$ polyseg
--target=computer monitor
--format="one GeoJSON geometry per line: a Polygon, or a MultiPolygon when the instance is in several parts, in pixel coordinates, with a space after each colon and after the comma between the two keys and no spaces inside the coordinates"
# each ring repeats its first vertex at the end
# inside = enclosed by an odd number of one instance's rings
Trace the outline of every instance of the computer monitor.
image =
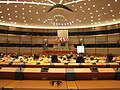
{"type": "Polygon", "coordinates": [[[77,46],[77,53],[84,53],[84,46],[77,46]]]}

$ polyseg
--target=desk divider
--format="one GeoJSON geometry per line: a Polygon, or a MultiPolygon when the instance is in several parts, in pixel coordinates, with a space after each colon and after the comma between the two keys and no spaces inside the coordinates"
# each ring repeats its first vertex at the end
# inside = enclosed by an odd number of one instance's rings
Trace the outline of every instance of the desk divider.
{"type": "Polygon", "coordinates": [[[85,68],[83,67],[85,66],[80,63],[78,67],[79,68],[85,68]]]}
{"type": "Polygon", "coordinates": [[[49,65],[50,68],[55,68],[55,67],[54,63],[50,63],[50,67],[49,65]]]}
{"type": "Polygon", "coordinates": [[[106,63],[106,68],[110,68],[111,67],[109,63],[106,63]]]}
{"type": "Polygon", "coordinates": [[[75,79],[74,72],[74,68],[66,68],[66,80],[69,81],[74,81],[75,79]]]}
{"type": "Polygon", "coordinates": [[[114,68],[114,69],[116,73],[115,78],[116,80],[120,80],[120,68],[114,68]]]}
{"type": "Polygon", "coordinates": [[[17,69],[15,73],[14,80],[23,80],[24,78],[24,72],[23,74],[24,68],[20,68],[22,67],[18,68],[17,69]]]}

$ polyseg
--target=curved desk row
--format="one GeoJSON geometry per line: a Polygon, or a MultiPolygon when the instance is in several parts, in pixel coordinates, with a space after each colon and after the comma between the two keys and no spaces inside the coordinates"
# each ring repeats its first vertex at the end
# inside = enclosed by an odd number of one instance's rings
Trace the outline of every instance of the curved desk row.
{"type": "Polygon", "coordinates": [[[6,67],[2,67],[0,70],[0,79],[16,79],[20,80],[25,79],[33,80],[35,79],[39,80],[43,79],[48,80],[69,80],[67,81],[72,80],[79,80],[98,79],[102,80],[100,79],[120,79],[120,68],[93,68],[95,67],[91,68],[20,68],[6,67]]]}
{"type": "Polygon", "coordinates": [[[120,81],[116,80],[84,80],[68,81],[60,81],[62,82],[61,85],[56,85],[56,83],[53,85],[50,84],[51,81],[49,80],[0,80],[0,90],[120,90],[120,81]]]}
{"type": "Polygon", "coordinates": [[[43,67],[58,68],[88,68],[92,67],[103,68],[119,68],[120,66],[120,64],[115,62],[111,63],[45,63],[31,62],[26,62],[28,63],[22,62],[16,62],[18,63],[14,62],[0,62],[0,66],[5,67],[15,67],[24,66],[30,68],[39,68],[43,67]]]}

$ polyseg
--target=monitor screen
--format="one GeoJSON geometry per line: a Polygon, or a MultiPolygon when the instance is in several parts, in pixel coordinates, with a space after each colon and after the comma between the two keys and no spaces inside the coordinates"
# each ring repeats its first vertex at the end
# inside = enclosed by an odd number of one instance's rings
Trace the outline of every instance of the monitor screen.
{"type": "Polygon", "coordinates": [[[77,53],[84,53],[84,46],[77,46],[77,53]]]}

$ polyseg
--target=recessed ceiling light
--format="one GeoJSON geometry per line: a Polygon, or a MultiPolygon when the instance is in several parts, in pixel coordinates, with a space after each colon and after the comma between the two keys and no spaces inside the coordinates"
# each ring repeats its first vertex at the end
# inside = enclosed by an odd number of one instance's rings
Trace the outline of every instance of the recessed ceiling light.
{"type": "Polygon", "coordinates": [[[9,8],[6,9],[9,10],[9,8]]]}
{"type": "Polygon", "coordinates": [[[35,13],[38,14],[38,12],[35,13]]]}
{"type": "Polygon", "coordinates": [[[90,13],[91,15],[93,14],[91,13],[90,13]]]}
{"type": "Polygon", "coordinates": [[[117,0],[114,1],[117,2],[117,0]]]}
{"type": "Polygon", "coordinates": [[[79,7],[82,8],[82,6],[79,7]]]}
{"type": "Polygon", "coordinates": [[[45,10],[42,11],[45,12],[45,10]]]}
{"type": "Polygon", "coordinates": [[[90,10],[90,8],[87,9],[90,10]]]}
{"type": "Polygon", "coordinates": [[[93,20],[90,21],[93,22],[93,20]]]}
{"type": "Polygon", "coordinates": [[[17,11],[14,12],[17,13],[17,11]]]}
{"type": "Polygon", "coordinates": [[[23,11],[25,8],[22,8],[23,11]]]}
{"type": "Polygon", "coordinates": [[[83,4],[86,5],[86,3],[83,4]]]}
{"type": "Polygon", "coordinates": [[[74,10],[77,11],[77,9],[74,10]]]}
{"type": "Polygon", "coordinates": [[[8,19],[11,20],[11,18],[8,19]]]}
{"type": "Polygon", "coordinates": [[[74,5],[71,6],[74,7],[74,5]]]}
{"type": "Polygon", "coordinates": [[[109,10],[112,12],[113,12],[113,10],[109,10]]]}
{"type": "Polygon", "coordinates": [[[90,17],[93,18],[93,16],[90,17]]]}
{"type": "Polygon", "coordinates": [[[92,6],[95,7],[95,5],[92,6]]]}
{"type": "Polygon", "coordinates": [[[107,5],[110,6],[110,4],[107,5]]]}
{"type": "Polygon", "coordinates": [[[0,11],[1,14],[3,12],[1,11],[0,11]]]}
{"type": "Polygon", "coordinates": [[[3,16],[0,17],[3,18],[3,16]]]}
{"type": "Polygon", "coordinates": [[[28,11],[31,12],[31,10],[28,11]]]}
{"type": "Polygon", "coordinates": [[[78,21],[79,21],[79,19],[75,19],[78,21]]]}
{"type": "Polygon", "coordinates": [[[98,12],[98,10],[95,11],[98,12]]]}
{"type": "Polygon", "coordinates": [[[37,20],[40,21],[40,19],[37,20]]]}
{"type": "Polygon", "coordinates": [[[116,21],[114,18],[113,21],[116,21]]]}
{"type": "Polygon", "coordinates": [[[101,8],[104,9],[104,7],[101,8]]]}
{"type": "Polygon", "coordinates": [[[25,19],[25,17],[22,18],[25,19]]]}
{"type": "Polygon", "coordinates": [[[8,14],[9,16],[11,15],[9,14],[8,14]]]}
{"type": "Polygon", "coordinates": [[[97,16],[100,17],[100,15],[97,16]]]}
{"type": "Polygon", "coordinates": [[[14,6],[17,7],[17,5],[14,6]]]}
{"type": "Polygon", "coordinates": [[[115,15],[112,15],[113,18],[115,15]]]}
{"type": "Polygon", "coordinates": [[[23,21],[26,22],[26,20],[23,21]]]}
{"type": "Polygon", "coordinates": [[[105,12],[104,14],[106,14],[105,12]]]}

